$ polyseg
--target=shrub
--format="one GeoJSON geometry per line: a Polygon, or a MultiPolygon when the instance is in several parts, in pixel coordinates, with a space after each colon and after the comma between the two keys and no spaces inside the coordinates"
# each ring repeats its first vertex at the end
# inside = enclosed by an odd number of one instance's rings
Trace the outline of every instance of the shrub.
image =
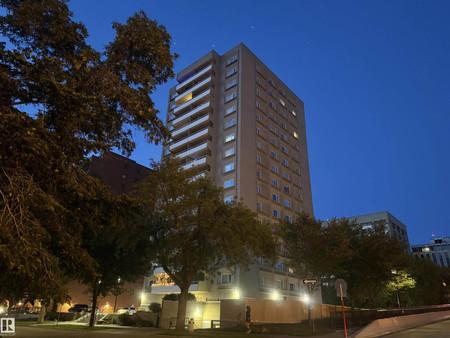
{"type": "Polygon", "coordinates": [[[162,308],[161,309],[161,304],[159,303],[154,302],[150,304],[149,307],[150,312],[155,313],[160,313],[162,308]]]}
{"type": "Polygon", "coordinates": [[[119,322],[121,326],[136,326],[136,323],[134,319],[131,315],[124,313],[126,314],[120,314],[119,317],[119,322]]]}

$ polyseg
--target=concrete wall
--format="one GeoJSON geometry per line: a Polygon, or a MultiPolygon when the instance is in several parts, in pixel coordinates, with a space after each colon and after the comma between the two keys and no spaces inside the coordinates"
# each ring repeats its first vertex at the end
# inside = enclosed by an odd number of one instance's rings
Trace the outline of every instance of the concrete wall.
{"type": "MultiPolygon", "coordinates": [[[[186,318],[193,318],[195,322],[196,328],[203,328],[205,323],[205,327],[210,327],[211,320],[220,320],[219,310],[220,311],[219,302],[197,302],[191,301],[187,303],[186,318]]],[[[160,328],[168,329],[171,327],[175,326],[178,308],[178,301],[173,301],[163,300],[160,324],[160,328]]]]}
{"type": "Polygon", "coordinates": [[[391,332],[399,331],[429,324],[439,321],[450,319],[450,311],[443,311],[439,312],[433,312],[413,315],[378,319],[368,325],[356,333],[353,337],[357,338],[376,337],[384,335],[391,332]]]}
{"type": "MultiPolygon", "coordinates": [[[[232,327],[244,323],[245,319],[246,305],[251,306],[251,321],[254,323],[297,323],[308,319],[308,307],[305,303],[297,301],[249,299],[241,299],[237,300],[221,300],[220,313],[221,327],[232,327]]],[[[325,318],[329,317],[330,311],[335,311],[336,306],[321,304],[313,304],[311,314],[313,318],[325,318]]]]}

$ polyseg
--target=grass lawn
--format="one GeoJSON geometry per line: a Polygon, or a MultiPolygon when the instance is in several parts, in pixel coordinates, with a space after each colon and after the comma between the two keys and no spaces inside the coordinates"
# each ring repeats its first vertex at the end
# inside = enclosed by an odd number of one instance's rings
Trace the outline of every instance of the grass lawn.
{"type": "Polygon", "coordinates": [[[86,325],[69,324],[65,324],[59,323],[58,325],[54,324],[41,324],[37,326],[38,328],[42,327],[47,328],[57,329],[68,330],[97,330],[116,329],[121,329],[117,327],[110,327],[98,326],[90,327],[86,325]]]}
{"type": "Polygon", "coordinates": [[[15,326],[25,326],[36,325],[37,322],[35,321],[17,321],[16,319],[15,324],[15,326]]]}

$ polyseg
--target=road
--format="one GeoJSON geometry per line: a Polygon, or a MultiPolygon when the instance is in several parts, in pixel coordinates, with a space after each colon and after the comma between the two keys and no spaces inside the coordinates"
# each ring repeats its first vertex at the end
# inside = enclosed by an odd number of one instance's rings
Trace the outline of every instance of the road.
{"type": "Polygon", "coordinates": [[[450,338],[450,320],[447,320],[424,326],[391,334],[384,336],[390,338],[427,338],[450,338]]]}

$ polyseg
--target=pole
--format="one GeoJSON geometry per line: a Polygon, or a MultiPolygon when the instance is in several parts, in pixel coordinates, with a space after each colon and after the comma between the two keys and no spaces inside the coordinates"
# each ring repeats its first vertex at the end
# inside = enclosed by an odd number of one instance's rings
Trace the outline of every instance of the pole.
{"type": "Polygon", "coordinates": [[[342,284],[339,284],[340,288],[340,293],[341,301],[343,316],[344,326],[345,336],[346,338],[348,337],[347,332],[346,324],[345,311],[344,305],[343,296],[342,284]]]}

